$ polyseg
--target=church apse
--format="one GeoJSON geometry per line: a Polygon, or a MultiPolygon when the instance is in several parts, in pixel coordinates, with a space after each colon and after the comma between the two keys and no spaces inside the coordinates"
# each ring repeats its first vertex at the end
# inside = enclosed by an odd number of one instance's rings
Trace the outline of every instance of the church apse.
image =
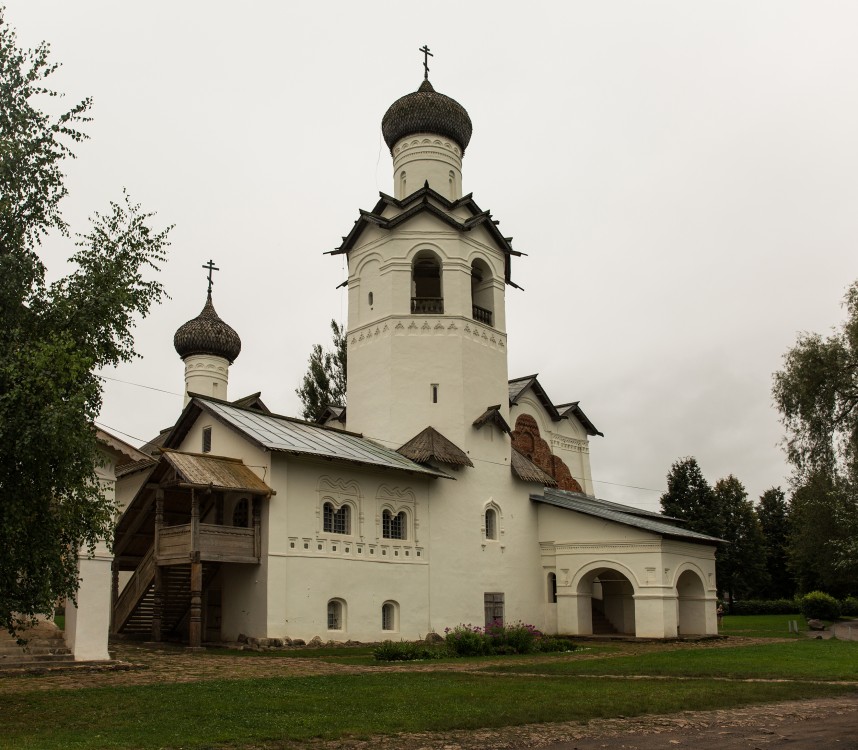
{"type": "Polygon", "coordinates": [[[563,461],[552,453],[548,443],[541,436],[538,424],[532,416],[523,413],[516,419],[515,428],[511,434],[512,447],[554,478],[559,489],[583,493],[582,485],[571,475],[570,470],[563,461]]]}

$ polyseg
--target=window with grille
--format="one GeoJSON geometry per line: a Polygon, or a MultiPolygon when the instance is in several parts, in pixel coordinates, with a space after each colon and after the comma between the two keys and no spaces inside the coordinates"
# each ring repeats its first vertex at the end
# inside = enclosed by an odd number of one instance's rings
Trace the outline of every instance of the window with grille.
{"type": "Polygon", "coordinates": [[[233,512],[233,521],[232,525],[235,527],[247,528],[249,524],[249,502],[247,498],[241,498],[235,506],[233,512]]]}
{"type": "Polygon", "coordinates": [[[327,630],[342,630],[344,623],[344,609],[343,602],[336,599],[328,601],[327,610],[327,630]]]}
{"type": "Polygon", "coordinates": [[[502,625],[504,621],[504,594],[496,592],[486,592],[484,596],[485,626],[488,626],[494,623],[502,625]]]}
{"type": "Polygon", "coordinates": [[[488,508],[485,512],[485,538],[489,540],[498,540],[498,533],[497,514],[496,510],[492,508],[488,508]]]}
{"type": "Polygon", "coordinates": [[[404,510],[394,516],[390,510],[384,510],[382,517],[382,524],[383,538],[403,540],[407,538],[407,516],[404,510]]]}
{"type": "Polygon", "coordinates": [[[397,605],[393,602],[385,602],[382,608],[382,630],[387,631],[392,631],[396,630],[396,613],[397,605]]]}
{"type": "Polygon", "coordinates": [[[336,510],[332,503],[325,503],[323,509],[323,528],[326,533],[345,534],[350,534],[350,508],[347,504],[336,510]]]}

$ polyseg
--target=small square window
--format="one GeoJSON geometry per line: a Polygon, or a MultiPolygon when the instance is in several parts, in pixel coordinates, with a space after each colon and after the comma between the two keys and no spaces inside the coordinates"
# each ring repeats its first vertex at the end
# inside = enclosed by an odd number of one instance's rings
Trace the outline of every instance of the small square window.
{"type": "Polygon", "coordinates": [[[397,550],[395,550],[394,553],[395,556],[399,556],[399,551],[397,550]]]}
{"type": "Polygon", "coordinates": [[[321,544],[316,545],[318,546],[318,550],[322,551],[321,550],[323,549],[323,545],[321,544]]]}
{"type": "Polygon", "coordinates": [[[294,549],[295,547],[295,542],[290,542],[290,548],[294,549]]]}
{"type": "Polygon", "coordinates": [[[335,545],[332,546],[332,551],[335,552],[337,551],[337,546],[335,545]]]}
{"type": "Polygon", "coordinates": [[[309,548],[309,544],[305,542],[303,546],[304,546],[304,549],[308,549],[309,548]]]}
{"type": "Polygon", "coordinates": [[[410,553],[407,549],[405,552],[405,556],[410,556],[410,553]]]}
{"type": "Polygon", "coordinates": [[[382,555],[385,556],[387,555],[387,550],[382,550],[382,555]]]}
{"type": "Polygon", "coordinates": [[[350,548],[346,547],[345,550],[346,553],[349,553],[350,552],[350,548]]]}

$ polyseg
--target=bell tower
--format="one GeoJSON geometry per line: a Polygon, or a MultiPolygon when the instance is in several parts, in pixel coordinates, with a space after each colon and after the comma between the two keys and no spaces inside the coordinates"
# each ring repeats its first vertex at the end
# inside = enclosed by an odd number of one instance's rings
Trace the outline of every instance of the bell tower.
{"type": "Polygon", "coordinates": [[[462,161],[473,131],[467,110],[453,99],[436,91],[428,79],[428,63],[419,89],[396,100],[382,118],[382,132],[393,159],[393,194],[382,193],[373,210],[363,212],[334,254],[347,254],[349,271],[347,428],[396,448],[430,425],[462,449],[492,459],[509,461],[509,444],[499,436],[491,444],[491,430],[478,431],[473,424],[490,406],[497,406],[508,421],[507,342],[505,323],[505,288],[510,281],[510,259],[516,253],[489,213],[479,208],[471,195],[462,195],[462,161]]]}

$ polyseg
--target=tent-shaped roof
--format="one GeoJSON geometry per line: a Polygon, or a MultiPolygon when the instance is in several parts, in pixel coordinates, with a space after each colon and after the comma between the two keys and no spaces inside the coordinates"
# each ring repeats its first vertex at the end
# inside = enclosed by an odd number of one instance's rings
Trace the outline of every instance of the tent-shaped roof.
{"type": "Polygon", "coordinates": [[[555,487],[557,484],[556,480],[527,458],[514,448],[511,448],[511,468],[514,474],[524,481],[537,482],[547,487],[555,487]]]}
{"type": "Polygon", "coordinates": [[[420,463],[426,463],[430,461],[434,461],[455,466],[465,466],[474,467],[467,454],[431,426],[425,429],[398,449],[398,453],[420,463]]]}
{"type": "Polygon", "coordinates": [[[546,488],[543,495],[531,494],[530,499],[535,502],[547,504],[652,532],[665,537],[696,543],[716,544],[724,541],[718,538],[695,532],[672,525],[670,518],[659,514],[615,503],[604,501],[581,494],[564,490],[546,488]]]}

